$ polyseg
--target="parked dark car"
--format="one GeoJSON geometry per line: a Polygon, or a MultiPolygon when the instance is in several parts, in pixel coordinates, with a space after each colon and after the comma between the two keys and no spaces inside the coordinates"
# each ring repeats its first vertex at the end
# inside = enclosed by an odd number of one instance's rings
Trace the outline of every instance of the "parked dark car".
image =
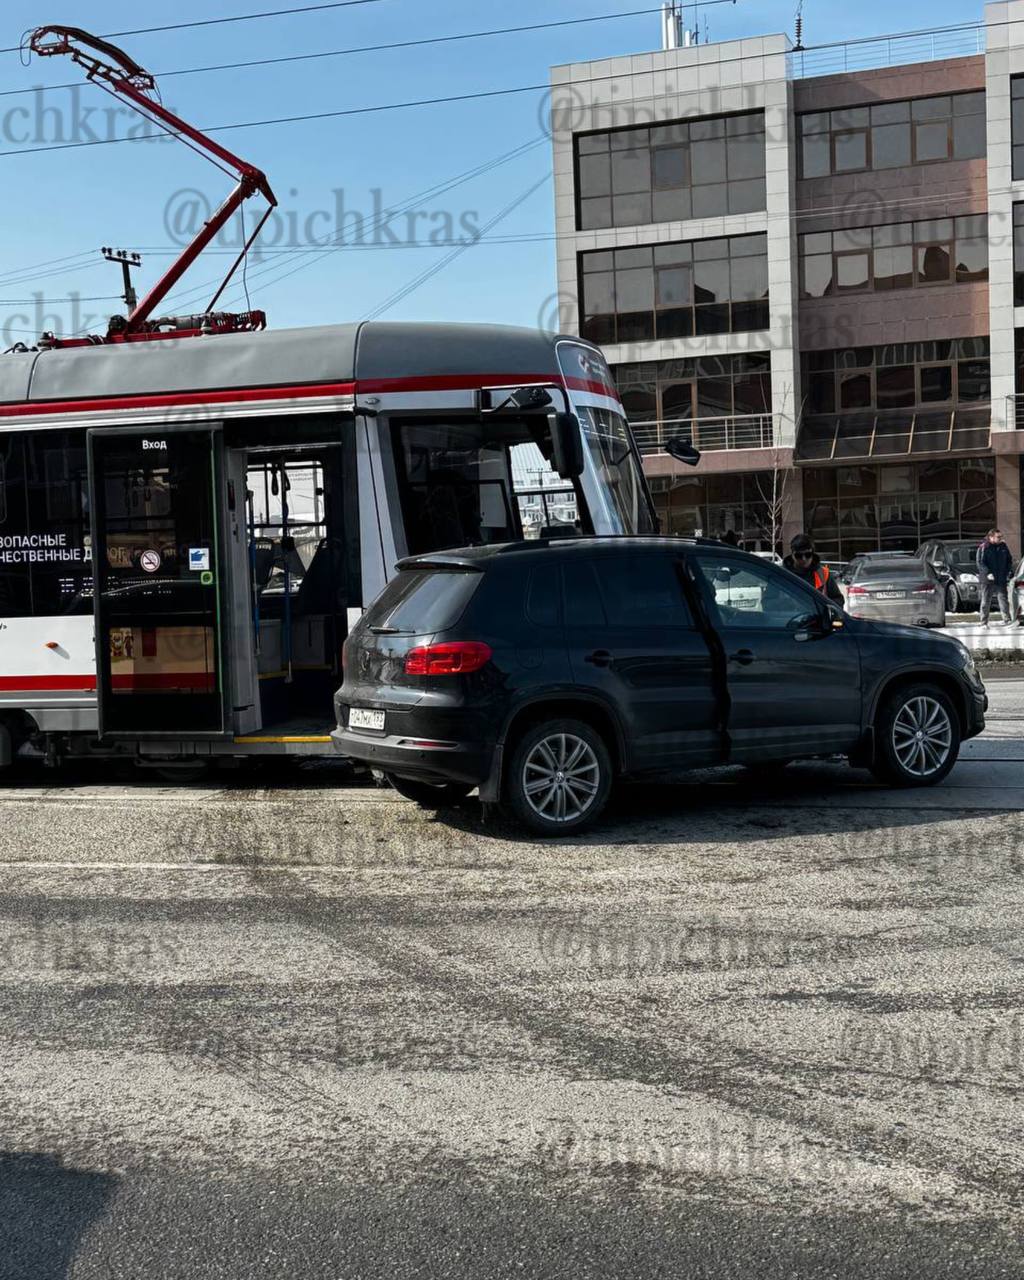
{"type": "Polygon", "coordinates": [[[943,581],[946,595],[946,612],[969,612],[978,608],[980,603],[980,589],[977,562],[979,539],[953,541],[931,540],[921,545],[916,555],[933,566],[943,581]]]}
{"type": "Polygon", "coordinates": [[[411,558],[358,622],[345,644],[345,682],[336,697],[338,751],[385,772],[400,792],[427,805],[455,801],[479,786],[482,801],[501,804],[531,829],[551,836],[578,830],[598,817],[618,777],[665,774],[687,767],[735,763],[773,767],[801,758],[842,753],[893,785],[923,785],[942,780],[957,758],[960,742],[983,729],[986,695],[970,654],[957,640],[915,628],[853,619],[794,575],[751,554],[702,539],[582,538],[465,549],[411,558]]]}

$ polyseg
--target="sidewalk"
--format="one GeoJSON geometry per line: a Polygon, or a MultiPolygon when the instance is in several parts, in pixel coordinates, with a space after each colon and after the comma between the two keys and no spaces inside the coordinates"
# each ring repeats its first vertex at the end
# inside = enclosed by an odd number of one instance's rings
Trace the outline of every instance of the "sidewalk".
{"type": "Polygon", "coordinates": [[[946,633],[958,639],[973,652],[986,651],[993,657],[1001,657],[1005,655],[1020,655],[1024,659],[1024,627],[1017,625],[1006,626],[998,621],[990,621],[989,627],[984,627],[977,621],[950,621],[945,628],[946,633]]]}

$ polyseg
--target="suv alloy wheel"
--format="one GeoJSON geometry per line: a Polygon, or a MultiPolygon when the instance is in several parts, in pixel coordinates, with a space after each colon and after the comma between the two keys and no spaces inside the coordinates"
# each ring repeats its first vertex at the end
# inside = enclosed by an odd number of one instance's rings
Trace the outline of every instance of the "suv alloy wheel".
{"type": "Polygon", "coordinates": [[[606,805],[612,782],[612,767],[609,752],[600,734],[586,722],[570,719],[554,719],[534,726],[521,738],[512,754],[505,784],[506,803],[518,820],[539,834],[558,836],[576,832],[595,821],[606,805]]]}
{"type": "Polygon", "coordinates": [[[955,708],[946,693],[935,685],[920,683],[899,689],[885,699],[876,719],[876,754],[873,771],[880,780],[898,786],[918,786],[936,784],[948,774],[956,760],[961,739],[960,721],[955,708]]]}

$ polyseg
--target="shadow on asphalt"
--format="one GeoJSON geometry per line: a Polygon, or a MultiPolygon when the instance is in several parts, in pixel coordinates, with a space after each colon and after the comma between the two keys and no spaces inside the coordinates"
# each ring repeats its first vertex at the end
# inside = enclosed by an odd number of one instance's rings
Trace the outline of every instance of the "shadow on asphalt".
{"type": "Polygon", "coordinates": [[[305,759],[289,758],[241,760],[237,767],[209,767],[198,776],[191,770],[141,768],[128,761],[98,760],[66,761],[55,767],[46,767],[40,760],[17,760],[12,767],[0,771],[0,792],[31,789],[71,788],[80,786],[149,789],[222,789],[236,791],[274,788],[297,790],[341,786],[376,786],[368,772],[343,759],[309,757],[305,759]]]}
{"type": "MultiPolygon", "coordinates": [[[[900,828],[926,829],[929,825],[949,822],[949,807],[922,808],[912,805],[878,811],[858,803],[856,807],[844,805],[844,797],[877,795],[880,804],[895,792],[874,780],[870,772],[828,762],[804,762],[769,778],[760,778],[737,766],[695,771],[669,782],[620,784],[613,793],[606,812],[596,826],[577,835],[547,840],[555,846],[706,844],[709,840],[754,841],[790,834],[804,836],[833,836],[852,848],[866,834],[880,830],[897,833],[900,828]],[[807,804],[809,796],[818,798],[820,804],[807,804]],[[787,809],[787,796],[795,802],[787,809]]],[[[436,811],[432,818],[467,834],[490,836],[515,843],[536,844],[541,839],[495,813],[485,815],[480,805],[472,799],[462,805],[436,811]]],[[[1009,802],[1004,808],[986,808],[985,815],[990,818],[1011,815],[1020,820],[1020,807],[1009,802]]],[[[962,797],[950,794],[950,807],[962,808],[962,797]]]]}
{"type": "MultiPolygon", "coordinates": [[[[691,771],[671,779],[618,784],[599,823],[578,835],[545,839],[523,829],[493,809],[486,812],[474,796],[456,806],[427,811],[378,786],[368,773],[356,770],[347,761],[315,760],[245,762],[241,769],[215,770],[201,778],[175,782],[146,770],[101,761],[68,763],[48,770],[37,762],[20,762],[0,776],[0,797],[6,792],[108,786],[140,792],[171,788],[186,804],[189,792],[222,792],[229,798],[257,790],[263,793],[316,791],[318,804],[337,786],[339,807],[352,792],[375,791],[393,802],[399,821],[440,825],[474,838],[497,839],[515,844],[590,847],[597,845],[702,845],[712,841],[744,842],[784,836],[833,836],[850,846],[872,832],[898,833],[901,828],[926,829],[929,825],[949,822],[950,809],[963,810],[963,796],[950,791],[947,804],[940,803],[944,783],[921,791],[928,799],[922,808],[913,803],[912,793],[895,791],[876,781],[867,770],[850,768],[844,761],[800,761],[780,772],[762,776],[736,765],[691,771]],[[897,807],[884,807],[886,798],[897,794],[906,799],[897,807]],[[862,802],[865,796],[878,797],[878,812],[862,802]]],[[[1020,807],[1009,802],[1005,807],[985,807],[986,817],[1020,816],[1020,807]]]]}
{"type": "Polygon", "coordinates": [[[65,1167],[56,1157],[44,1154],[0,1153],[0,1274],[22,1280],[58,1280],[71,1275],[71,1267],[84,1232],[105,1213],[118,1180],[113,1175],[65,1167]]]}
{"type": "MultiPolygon", "coordinates": [[[[1019,1275],[1019,1247],[1008,1227],[989,1221],[950,1223],[897,1214],[792,1213],[766,1204],[758,1207],[707,1203],[709,1179],[692,1178],[693,1197],[681,1193],[665,1203],[645,1195],[629,1164],[608,1169],[593,1194],[582,1193],[572,1179],[539,1167],[514,1179],[474,1177],[474,1170],[446,1164],[384,1187],[324,1178],[298,1185],[262,1171],[247,1177],[182,1173],[134,1178],[76,1262],[74,1275],[84,1280],[115,1276],[242,1280],[258,1277],[301,1277],[305,1280],[514,1280],[622,1280],[753,1280],[836,1280],[985,1280],[1019,1275]]],[[[715,1188],[725,1202],[735,1178],[715,1188]]]]}

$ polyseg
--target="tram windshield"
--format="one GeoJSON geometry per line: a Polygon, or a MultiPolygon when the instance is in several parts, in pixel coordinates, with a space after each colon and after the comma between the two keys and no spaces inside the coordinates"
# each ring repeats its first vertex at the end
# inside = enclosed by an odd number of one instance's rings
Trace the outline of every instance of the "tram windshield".
{"type": "Polygon", "coordinates": [[[585,451],[583,487],[595,524],[602,533],[625,534],[649,534],[657,531],[635,446],[625,419],[613,410],[577,403],[576,412],[581,424],[585,451]]]}

